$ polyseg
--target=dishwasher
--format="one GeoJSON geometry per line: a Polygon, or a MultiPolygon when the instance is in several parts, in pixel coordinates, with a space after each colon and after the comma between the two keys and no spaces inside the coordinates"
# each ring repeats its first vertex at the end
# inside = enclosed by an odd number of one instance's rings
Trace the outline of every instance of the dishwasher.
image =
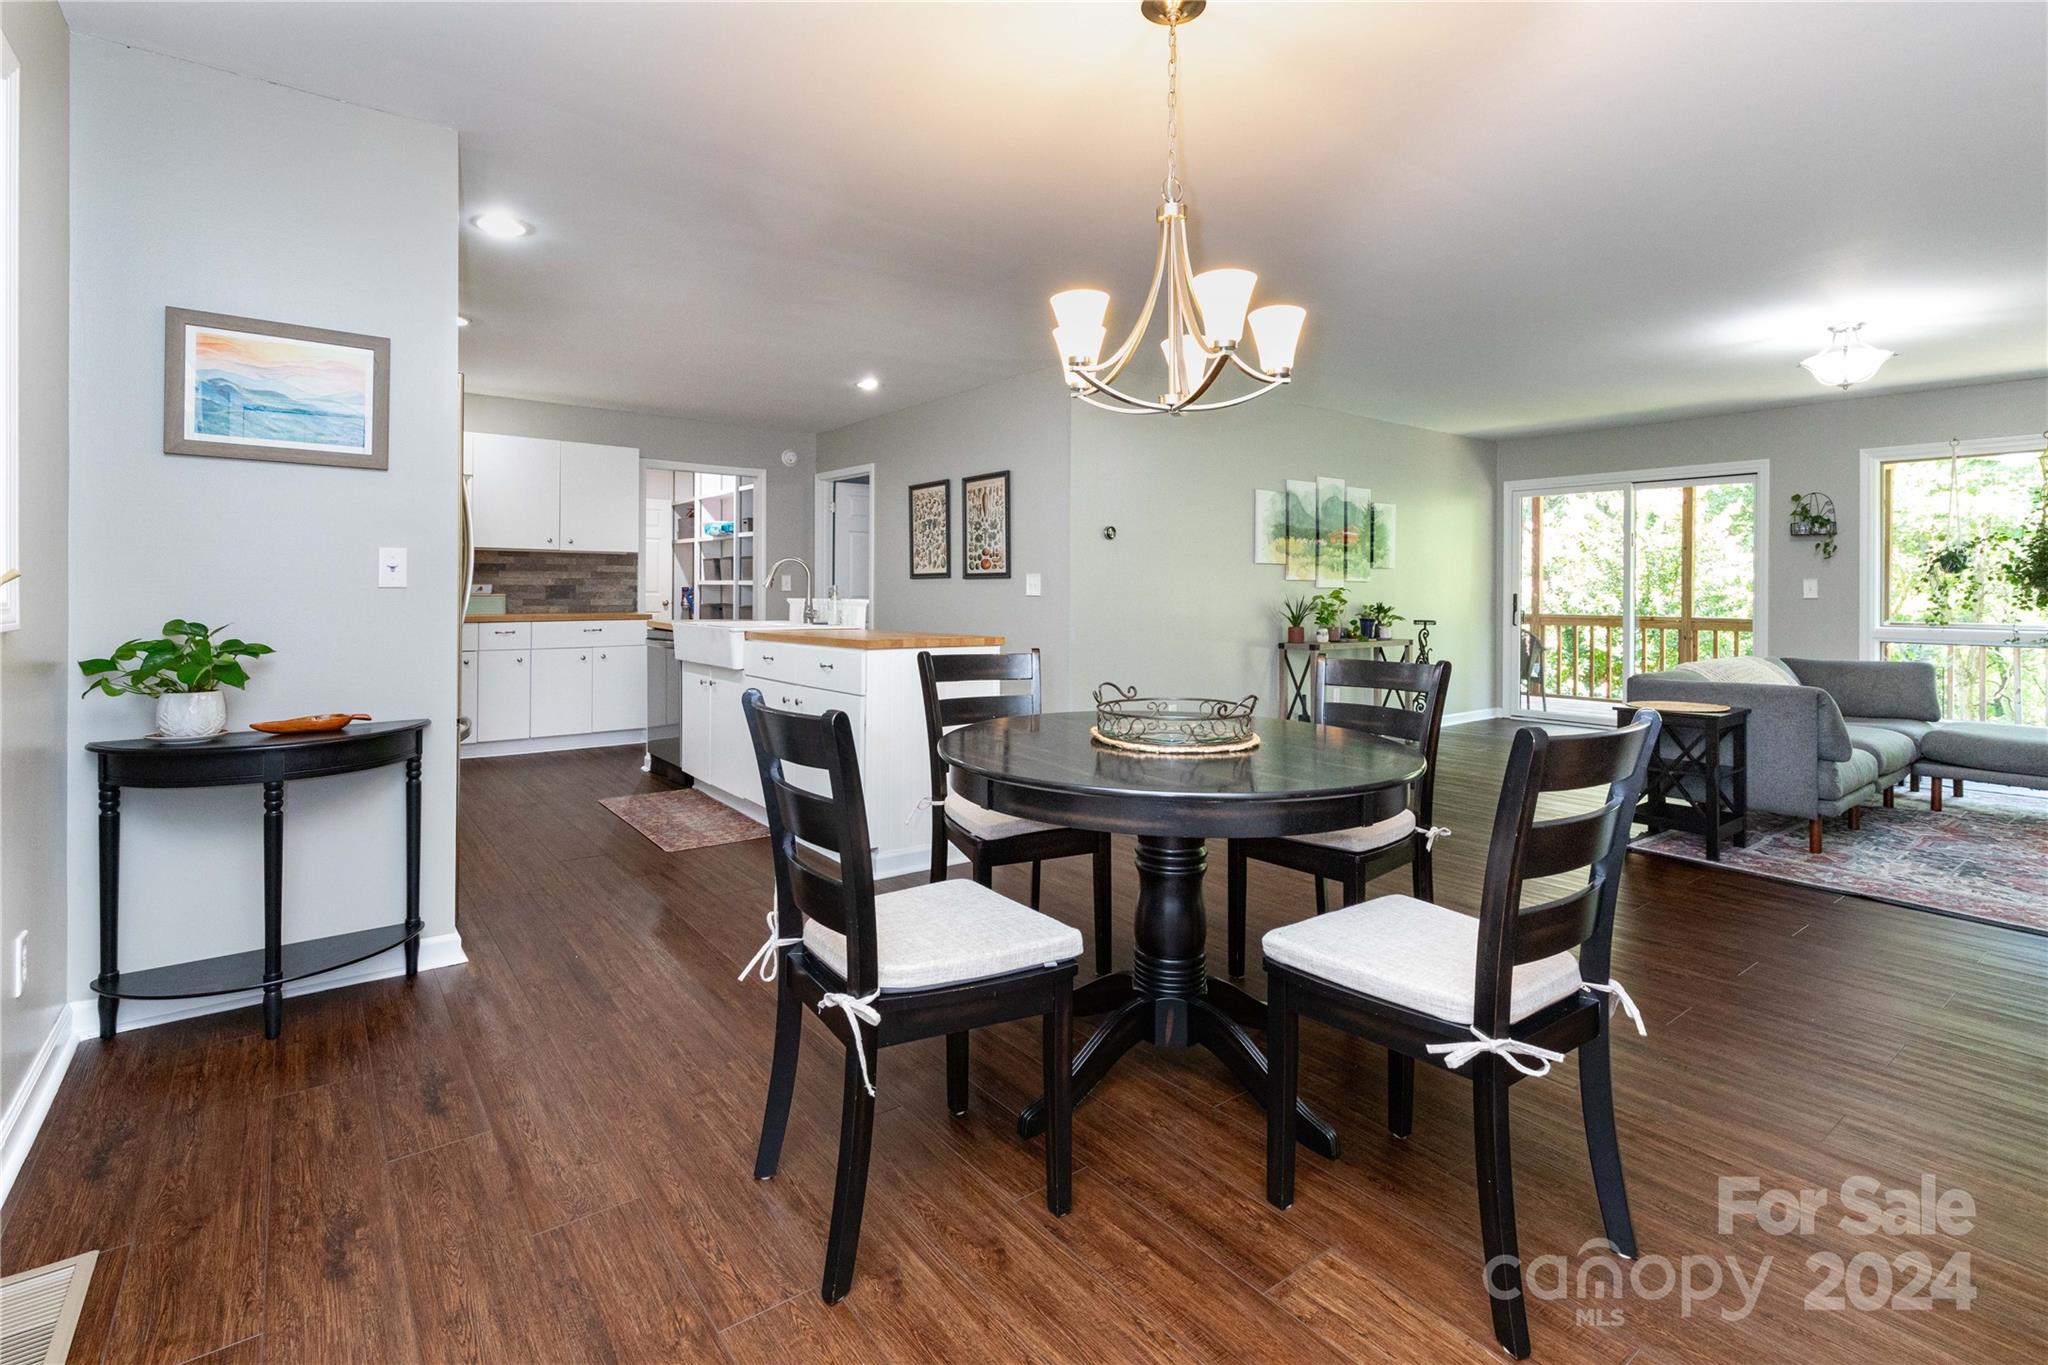
{"type": "Polygon", "coordinates": [[[684,787],[693,786],[693,779],[680,768],[681,684],[681,664],[676,656],[672,630],[650,626],[647,639],[647,720],[644,770],[684,787]]]}

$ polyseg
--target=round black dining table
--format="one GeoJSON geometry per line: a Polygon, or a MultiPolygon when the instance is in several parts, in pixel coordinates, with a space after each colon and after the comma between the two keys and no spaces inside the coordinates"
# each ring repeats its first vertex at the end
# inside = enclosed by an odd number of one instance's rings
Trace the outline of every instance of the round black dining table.
{"type": "MultiPolygon", "coordinates": [[[[964,726],[942,737],[938,752],[950,766],[952,791],[991,810],[1052,824],[1135,835],[1139,884],[1131,971],[1103,975],[1074,991],[1075,1014],[1108,1016],[1073,1057],[1073,1098],[1077,1103],[1135,1044],[1211,1050],[1256,1099],[1265,1100],[1266,1057],[1244,1030],[1265,1027],[1266,1004],[1235,984],[1208,979],[1205,962],[1206,921],[1202,893],[1207,838],[1260,837],[1327,832],[1378,822],[1406,806],[1408,785],[1427,768],[1421,750],[1407,743],[1300,721],[1261,717],[1252,721],[1260,745],[1244,753],[1208,756],[1153,755],[1117,750],[1093,739],[1093,711],[1008,717],[964,726]]],[[[1296,1136],[1310,1149],[1335,1157],[1337,1135],[1303,1105],[1297,1111],[1296,1136]]],[[[1027,1137],[1043,1129],[1042,1105],[1033,1104],[1020,1115],[1019,1128],[1027,1137]]]]}

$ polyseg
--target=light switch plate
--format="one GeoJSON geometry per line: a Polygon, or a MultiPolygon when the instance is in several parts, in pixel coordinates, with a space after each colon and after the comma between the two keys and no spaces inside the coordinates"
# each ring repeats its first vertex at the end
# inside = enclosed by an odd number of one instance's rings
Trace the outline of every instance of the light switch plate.
{"type": "Polygon", "coordinates": [[[378,550],[378,587],[383,588],[405,588],[407,584],[407,550],[402,547],[383,547],[378,550]]]}
{"type": "Polygon", "coordinates": [[[1803,597],[1807,599],[1815,599],[1819,598],[1818,582],[1817,578],[1804,578],[1802,582],[1803,597]]]}
{"type": "Polygon", "coordinates": [[[1042,576],[1038,573],[1026,573],[1025,578],[1025,596],[1030,597],[1037,597],[1042,595],[1042,576]]]}

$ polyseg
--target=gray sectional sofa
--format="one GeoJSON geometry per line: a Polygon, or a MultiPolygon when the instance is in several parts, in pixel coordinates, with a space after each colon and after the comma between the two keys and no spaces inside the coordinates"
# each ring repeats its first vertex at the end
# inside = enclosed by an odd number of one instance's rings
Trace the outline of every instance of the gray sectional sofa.
{"type": "Polygon", "coordinates": [[[1660,672],[1631,676],[1625,687],[1628,701],[1676,700],[1748,707],[1748,793],[1751,810],[1807,819],[1811,850],[1822,850],[1822,820],[1843,814],[1856,829],[1862,806],[1879,799],[1892,806],[1894,788],[1908,777],[1933,779],[1930,807],[1940,810],[1943,778],[1960,794],[1965,779],[2048,790],[2048,727],[1941,721],[1935,667],[1927,662],[1743,658],[1704,660],[1660,672]]]}

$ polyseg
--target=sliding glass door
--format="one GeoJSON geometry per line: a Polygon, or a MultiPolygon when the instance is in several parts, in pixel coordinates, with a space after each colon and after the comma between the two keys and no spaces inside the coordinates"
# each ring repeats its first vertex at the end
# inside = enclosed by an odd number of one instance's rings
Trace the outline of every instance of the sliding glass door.
{"type": "Polygon", "coordinates": [[[1758,475],[1717,473],[1680,479],[1510,484],[1508,489],[1513,563],[1503,656],[1509,665],[1506,694],[1513,715],[1609,722],[1630,673],[1661,670],[1701,658],[1753,653],[1755,646],[1756,586],[1760,579],[1757,532],[1758,475]]]}

